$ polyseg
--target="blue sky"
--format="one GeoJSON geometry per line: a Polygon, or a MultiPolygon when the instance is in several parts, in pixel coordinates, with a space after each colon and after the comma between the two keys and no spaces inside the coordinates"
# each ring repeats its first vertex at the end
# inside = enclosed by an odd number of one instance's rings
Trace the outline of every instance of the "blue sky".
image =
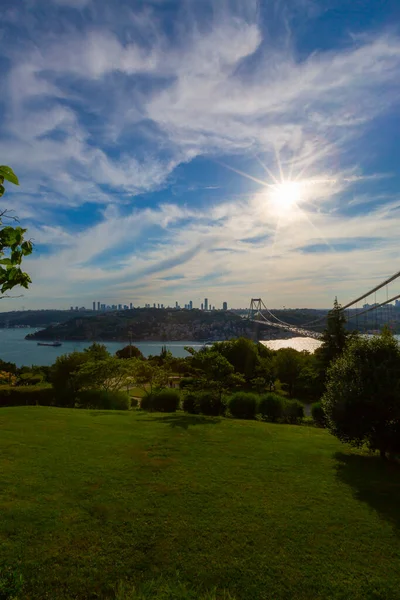
{"type": "Polygon", "coordinates": [[[248,306],[251,297],[262,297],[270,307],[329,307],[336,295],[344,303],[399,268],[400,178],[398,167],[400,116],[400,5],[396,0],[383,2],[372,0],[180,0],[3,0],[0,33],[1,95],[0,163],[12,166],[20,178],[20,188],[8,189],[1,206],[14,209],[36,244],[34,254],[24,262],[34,282],[22,299],[2,299],[1,309],[90,306],[93,300],[109,303],[192,302],[198,306],[205,296],[218,307],[226,300],[231,306],[248,306]]]}

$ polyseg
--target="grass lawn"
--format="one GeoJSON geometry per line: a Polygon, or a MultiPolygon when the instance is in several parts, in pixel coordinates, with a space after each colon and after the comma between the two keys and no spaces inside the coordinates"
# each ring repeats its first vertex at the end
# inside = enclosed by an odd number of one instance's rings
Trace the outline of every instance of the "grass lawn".
{"type": "Polygon", "coordinates": [[[1,408],[0,413],[0,558],[21,571],[26,585],[19,598],[43,600],[113,598],[235,598],[239,600],[398,600],[400,596],[400,469],[395,465],[381,463],[377,458],[352,452],[324,431],[309,427],[288,426],[194,416],[73,410],[39,407],[1,408]],[[143,584],[144,594],[115,593],[117,583],[126,580],[126,590],[143,584]],[[215,595],[201,596],[204,591],[217,589],[215,595]]]}

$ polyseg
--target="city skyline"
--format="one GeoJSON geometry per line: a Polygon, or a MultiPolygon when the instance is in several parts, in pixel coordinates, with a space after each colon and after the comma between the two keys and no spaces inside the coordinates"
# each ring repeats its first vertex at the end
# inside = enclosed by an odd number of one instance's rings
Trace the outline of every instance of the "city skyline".
{"type": "MultiPolygon", "coordinates": [[[[262,297],[269,306],[331,307],[336,296],[343,305],[397,269],[398,251],[400,173],[397,165],[400,71],[400,2],[368,0],[358,3],[291,0],[174,0],[170,2],[115,0],[111,11],[108,0],[33,0],[29,2],[2,1],[0,52],[2,60],[2,164],[9,164],[19,177],[20,186],[8,186],[0,207],[12,209],[34,244],[34,252],[22,263],[34,283],[22,292],[25,308],[91,306],[94,298],[113,304],[112,297],[127,298],[141,307],[157,296],[170,306],[188,291],[205,304],[204,288],[213,305],[248,306],[251,297],[262,297]]],[[[3,310],[14,310],[16,299],[2,299],[3,310]]]]}

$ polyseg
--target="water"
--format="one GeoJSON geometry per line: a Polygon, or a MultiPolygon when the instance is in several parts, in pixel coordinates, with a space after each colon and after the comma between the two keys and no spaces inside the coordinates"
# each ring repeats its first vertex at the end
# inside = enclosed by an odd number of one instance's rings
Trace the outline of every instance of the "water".
{"type": "Polygon", "coordinates": [[[294,338],[282,339],[277,339],[260,342],[265,345],[272,350],[276,350],[289,347],[299,351],[307,350],[311,353],[314,353],[316,349],[320,347],[322,343],[318,340],[313,338],[303,337],[292,337],[294,338]]]}
{"type": "MultiPolygon", "coordinates": [[[[57,357],[76,350],[80,351],[90,346],[92,342],[84,342],[64,341],[61,347],[37,346],[37,341],[24,339],[27,333],[31,333],[35,330],[31,328],[18,328],[16,329],[0,329],[0,359],[14,363],[18,366],[43,365],[49,366],[54,363],[57,357]]],[[[189,346],[199,349],[204,345],[198,342],[185,341],[169,342],[157,342],[138,342],[134,344],[140,349],[144,356],[155,355],[159,354],[163,345],[176,357],[183,357],[188,355],[183,347],[189,346]]],[[[286,339],[277,339],[260,342],[274,350],[290,347],[299,351],[306,350],[313,353],[322,343],[314,338],[294,337],[286,339]]],[[[104,344],[111,354],[127,345],[127,342],[105,342],[104,344]]],[[[400,340],[400,336],[396,335],[396,339],[400,340]]]]}
{"type": "MultiPolygon", "coordinates": [[[[64,341],[60,347],[37,346],[37,340],[24,340],[27,334],[36,331],[32,328],[19,328],[13,329],[0,329],[0,359],[15,363],[18,367],[23,366],[39,365],[48,366],[54,363],[58,356],[75,351],[81,351],[90,346],[92,342],[84,342],[64,341]]],[[[198,342],[184,341],[178,342],[140,342],[133,344],[140,349],[144,356],[155,355],[159,354],[163,345],[169,349],[175,357],[183,357],[188,355],[183,347],[189,346],[199,349],[204,345],[198,342]]],[[[113,354],[118,350],[126,346],[129,342],[103,342],[110,353],[113,354]]]]}

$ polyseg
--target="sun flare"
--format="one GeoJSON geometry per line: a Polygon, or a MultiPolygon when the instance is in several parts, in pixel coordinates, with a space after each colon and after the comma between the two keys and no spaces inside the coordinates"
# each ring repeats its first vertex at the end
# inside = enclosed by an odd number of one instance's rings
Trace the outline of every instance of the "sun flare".
{"type": "Polygon", "coordinates": [[[296,207],[301,200],[302,196],[302,187],[301,183],[290,181],[284,182],[271,186],[270,195],[274,208],[280,213],[284,214],[296,207]]]}

